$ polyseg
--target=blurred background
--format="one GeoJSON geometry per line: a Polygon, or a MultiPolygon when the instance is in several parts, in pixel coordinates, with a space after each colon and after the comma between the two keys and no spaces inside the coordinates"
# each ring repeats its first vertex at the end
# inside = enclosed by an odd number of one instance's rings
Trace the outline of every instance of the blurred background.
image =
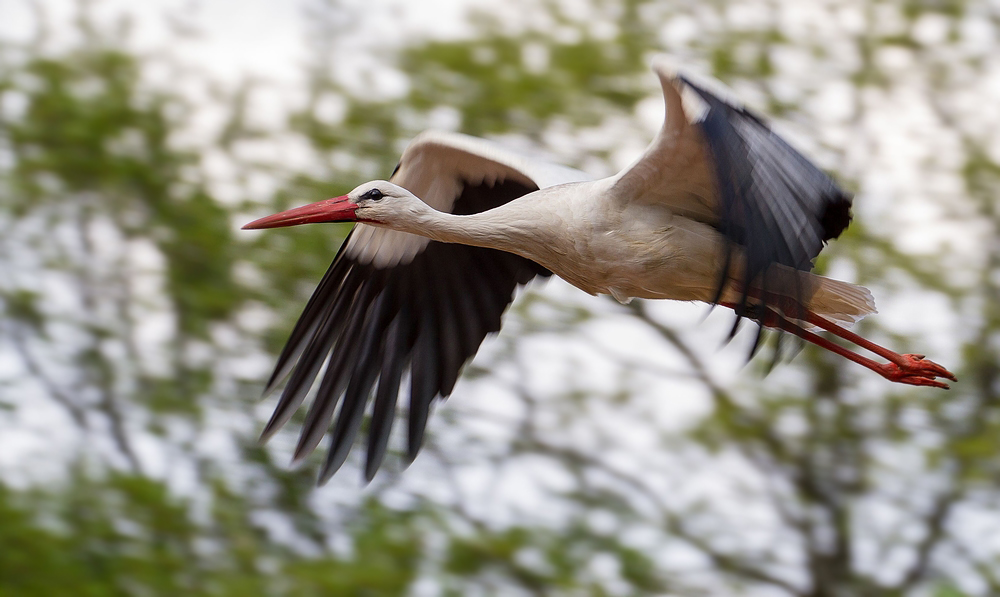
{"type": "Polygon", "coordinates": [[[606,0],[300,0],[296,2],[213,0],[0,0],[0,595],[534,595],[967,596],[1000,594],[1000,5],[996,0],[606,0]],[[960,376],[950,392],[893,385],[864,369],[808,346],[769,372],[769,350],[746,365],[752,326],[724,345],[733,314],[701,305],[637,301],[627,306],[588,296],[556,280],[530,287],[507,314],[504,332],[486,343],[449,400],[437,405],[423,452],[407,470],[394,454],[370,486],[363,483],[357,453],[328,486],[314,488],[318,456],[295,470],[288,465],[300,418],[263,448],[255,440],[275,402],[259,392],[293,323],[348,230],[334,225],[242,233],[239,226],[266,213],[344,193],[366,179],[387,177],[408,139],[429,126],[496,138],[601,176],[615,172],[639,154],[661,124],[662,100],[647,61],[667,51],[695,72],[719,77],[856,195],[854,225],[816,262],[819,271],[871,287],[881,312],[858,325],[862,333],[901,352],[924,352],[960,376]]]}

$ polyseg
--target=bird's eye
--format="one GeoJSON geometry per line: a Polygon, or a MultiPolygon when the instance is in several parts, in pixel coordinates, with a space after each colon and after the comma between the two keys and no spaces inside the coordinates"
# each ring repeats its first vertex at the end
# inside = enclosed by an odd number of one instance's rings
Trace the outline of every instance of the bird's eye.
{"type": "Polygon", "coordinates": [[[383,194],[378,188],[373,188],[364,194],[363,197],[364,199],[375,200],[379,200],[383,198],[383,194]]]}

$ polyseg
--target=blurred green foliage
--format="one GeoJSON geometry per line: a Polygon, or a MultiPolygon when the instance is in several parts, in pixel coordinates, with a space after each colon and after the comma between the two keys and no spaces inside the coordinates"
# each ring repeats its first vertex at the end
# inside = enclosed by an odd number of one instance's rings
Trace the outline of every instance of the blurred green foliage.
{"type": "Polygon", "coordinates": [[[237,496],[218,496],[216,516],[207,528],[190,519],[190,503],[172,496],[163,484],[139,476],[115,474],[96,482],[79,474],[57,492],[0,490],[0,540],[6,547],[0,554],[0,594],[33,597],[60,595],[100,596],[113,595],[189,595],[222,596],[277,594],[300,596],[341,595],[404,595],[418,571],[421,543],[419,531],[412,523],[413,513],[393,511],[370,499],[360,511],[357,522],[347,525],[354,547],[352,555],[304,558],[293,550],[277,546],[255,528],[245,504],[237,496]]]}
{"type": "Polygon", "coordinates": [[[170,148],[169,137],[176,125],[167,115],[168,106],[181,100],[161,94],[148,94],[139,88],[139,65],[136,58],[119,49],[96,47],[59,58],[40,57],[29,60],[20,73],[8,73],[31,83],[16,86],[13,81],[3,86],[8,94],[18,93],[27,105],[21,117],[4,121],[4,136],[17,160],[8,175],[10,207],[16,216],[46,206],[85,217],[98,213],[111,218],[125,235],[154,239],[167,261],[169,294],[174,301],[182,332],[205,336],[207,323],[230,316],[240,295],[232,280],[233,244],[228,213],[199,184],[184,184],[184,168],[197,164],[198,155],[170,148]],[[95,193],[101,203],[94,204],[95,193]]]}

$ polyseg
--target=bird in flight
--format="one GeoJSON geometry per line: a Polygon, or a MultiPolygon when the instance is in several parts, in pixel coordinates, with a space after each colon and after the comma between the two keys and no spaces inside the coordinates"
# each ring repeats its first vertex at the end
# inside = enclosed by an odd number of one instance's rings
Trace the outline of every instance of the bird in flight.
{"type": "Polygon", "coordinates": [[[852,197],[752,113],[709,82],[696,82],[661,60],[653,62],[665,99],[665,123],[645,152],[618,175],[596,180],[572,168],[544,163],[485,140],[454,133],[424,131],[409,144],[388,181],[369,181],[343,196],[284,211],[246,224],[245,230],[324,222],[357,222],[307,304],[277,362],[264,394],[287,381],[261,440],[267,440],[292,417],[317,379],[321,377],[294,453],[296,463],[312,453],[328,430],[332,442],[318,481],[324,483],[342,466],[370,409],[365,476],[370,481],[384,459],[404,380],[408,377],[407,458],[412,461],[421,446],[431,403],[450,395],[461,370],[489,333],[496,332],[517,288],[537,277],[556,275],[589,294],[608,294],[623,302],[632,298],[701,301],[734,309],[738,317],[794,334],[902,384],[948,388],[939,378],[957,380],[950,371],[920,355],[899,355],[841,327],[876,311],[870,292],[862,287],[810,273],[813,258],[849,225],[852,197]],[[888,360],[881,364],[816,334],[822,329],[888,360]]]}

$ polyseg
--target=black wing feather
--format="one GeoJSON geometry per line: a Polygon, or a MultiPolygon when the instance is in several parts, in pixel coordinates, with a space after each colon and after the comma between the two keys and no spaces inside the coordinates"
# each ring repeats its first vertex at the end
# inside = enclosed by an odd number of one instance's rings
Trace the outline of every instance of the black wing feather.
{"type": "Polygon", "coordinates": [[[380,293],[372,306],[362,334],[358,358],[355,363],[354,370],[344,395],[343,404],[337,417],[331,437],[331,444],[326,462],[320,473],[321,482],[330,478],[343,464],[361,425],[369,394],[377,379],[380,370],[379,363],[383,350],[383,333],[387,326],[386,320],[389,316],[387,304],[391,296],[391,291],[380,293]]]}
{"type": "Polygon", "coordinates": [[[340,259],[347,245],[351,234],[349,233],[333,261],[338,267],[331,266],[324,275],[316,289],[311,296],[280,354],[274,370],[265,387],[264,394],[269,394],[289,373],[299,357],[307,342],[312,336],[321,320],[319,315],[336,295],[336,290],[345,280],[345,269],[351,265],[349,261],[340,259]]]}
{"type": "MultiPolygon", "coordinates": [[[[341,346],[350,347],[345,350],[335,351],[329,356],[325,374],[312,404],[308,412],[293,456],[296,461],[303,459],[315,449],[333,418],[336,406],[350,379],[349,372],[353,370],[358,357],[357,349],[364,327],[369,300],[375,295],[382,272],[378,272],[373,278],[373,284],[364,285],[355,293],[348,295],[340,305],[345,305],[347,323],[341,330],[340,336],[328,345],[332,347],[341,346]],[[354,309],[360,305],[365,309],[354,309]]],[[[336,304],[333,310],[338,311],[336,304]]]]}
{"type": "MultiPolygon", "coordinates": [[[[291,373],[274,414],[261,437],[265,439],[289,420],[326,364],[319,388],[307,414],[295,453],[296,461],[310,454],[329,430],[331,447],[319,480],[325,482],[343,465],[357,436],[374,393],[364,477],[370,481],[384,459],[403,378],[409,372],[410,386],[406,459],[411,462],[421,446],[432,403],[451,394],[463,365],[475,354],[486,335],[499,330],[502,315],[511,302],[516,288],[539,275],[548,276],[551,272],[529,260],[503,251],[431,241],[411,262],[387,268],[357,262],[342,247],[308,303],[278,361],[269,389],[291,373]]],[[[507,179],[493,184],[465,184],[452,210],[457,214],[477,213],[495,207],[538,188],[507,179]]]]}
{"type": "MultiPolygon", "coordinates": [[[[442,357],[440,347],[441,325],[439,321],[439,315],[429,293],[419,293],[418,302],[421,315],[417,340],[413,353],[411,364],[411,381],[408,417],[408,425],[406,462],[411,463],[415,458],[421,446],[431,403],[436,395],[443,389],[440,381],[441,361],[442,357]]],[[[425,280],[430,276],[425,260],[422,273],[425,280]]]]}
{"type": "MultiPolygon", "coordinates": [[[[748,292],[752,284],[764,289],[767,271],[774,263],[808,272],[827,239],[837,238],[850,222],[851,196],[839,188],[833,180],[771,130],[764,121],[744,108],[734,106],[685,78],[680,78],[707,103],[708,109],[699,125],[709,146],[714,161],[719,197],[719,229],[730,242],[742,246],[745,259],[743,276],[744,286],[736,311],[738,317],[733,329],[734,334],[741,317],[748,314],[748,292]]],[[[720,300],[730,261],[727,255],[727,266],[723,271],[714,301],[720,300]]]]}
{"type": "Polygon", "coordinates": [[[386,333],[385,355],[383,359],[372,415],[365,471],[366,481],[370,482],[384,459],[387,450],[388,442],[395,417],[394,416],[399,390],[400,382],[405,366],[405,358],[409,347],[405,344],[402,329],[409,327],[408,310],[404,309],[397,314],[386,333]]]}
{"type": "MultiPolygon", "coordinates": [[[[285,424],[302,403],[326,359],[335,338],[340,335],[344,324],[340,317],[345,309],[346,301],[341,300],[336,303],[333,308],[325,312],[315,310],[316,320],[312,325],[302,327],[307,331],[298,339],[306,348],[296,351],[297,364],[279,400],[278,404],[261,437],[264,441],[285,424]]],[[[345,280],[346,283],[339,286],[341,296],[353,294],[358,286],[351,280],[345,280]]],[[[328,294],[329,288],[318,288],[316,294],[322,290],[324,294],[328,294]]],[[[283,366],[279,359],[279,366],[283,366]]]]}

